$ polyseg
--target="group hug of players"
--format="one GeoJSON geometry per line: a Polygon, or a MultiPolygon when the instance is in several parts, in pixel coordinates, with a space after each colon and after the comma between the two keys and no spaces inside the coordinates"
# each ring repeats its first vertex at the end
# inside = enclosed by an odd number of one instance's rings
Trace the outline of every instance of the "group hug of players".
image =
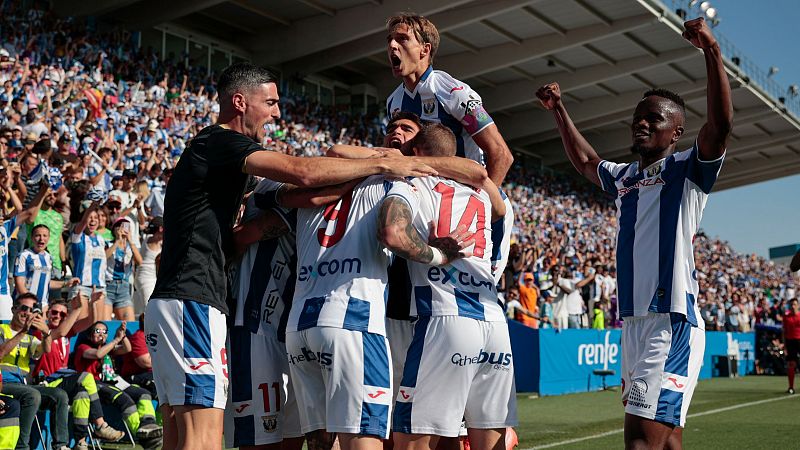
{"type": "MultiPolygon", "coordinates": [[[[164,249],[156,289],[147,307],[146,335],[165,419],[164,448],[217,448],[223,428],[227,446],[299,449],[305,439],[309,448],[379,449],[392,433],[393,445],[402,449],[431,449],[450,444],[466,429],[472,448],[503,449],[506,429],[517,425],[513,361],[506,319],[495,288],[506,263],[513,216],[512,206],[498,188],[514,159],[478,95],[468,85],[431,66],[440,39],[434,25],[424,17],[403,13],[388,20],[387,51],[393,74],[404,81],[387,99],[389,123],[383,149],[335,145],[325,158],[298,158],[259,150],[265,124],[280,117],[276,82],[265,70],[244,63],[229,67],[219,79],[220,119],[195,137],[177,166],[166,196],[164,249]],[[244,198],[252,174],[263,178],[244,198]],[[246,205],[242,219],[234,222],[242,201],[246,205]],[[233,294],[230,308],[224,298],[229,289],[233,294]]],[[[701,18],[687,23],[685,37],[704,52],[709,70],[709,119],[692,150],[673,153],[683,130],[684,111],[681,98],[664,90],[647,92],[634,113],[633,141],[641,163],[615,164],[601,160],[569,120],[557,84],[546,85],[537,94],[545,108],[553,111],[570,160],[585,176],[616,197],[620,211],[620,237],[652,235],[656,246],[675,248],[652,272],[619,273],[621,311],[632,331],[623,334],[626,441],[633,448],[680,447],[680,433],[697,376],[703,342],[690,298],[698,288],[683,272],[691,273],[691,241],[681,234],[693,234],[724,155],[730,93],[716,42],[701,18]],[[640,218],[659,208],[684,218],[678,224],[640,218]],[[658,226],[673,227],[673,241],[659,242],[658,226]],[[648,177],[660,177],[661,183],[641,182],[648,177]]],[[[620,242],[620,257],[638,259],[626,242],[620,242]]]]}

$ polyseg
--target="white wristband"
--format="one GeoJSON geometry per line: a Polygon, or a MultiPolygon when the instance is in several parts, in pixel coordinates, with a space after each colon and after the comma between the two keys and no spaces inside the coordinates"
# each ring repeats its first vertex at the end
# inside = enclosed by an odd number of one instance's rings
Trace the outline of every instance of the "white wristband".
{"type": "Polygon", "coordinates": [[[433,254],[432,259],[430,263],[430,265],[436,266],[440,266],[444,264],[445,260],[445,258],[443,252],[439,249],[435,247],[431,247],[432,252],[433,254]]]}

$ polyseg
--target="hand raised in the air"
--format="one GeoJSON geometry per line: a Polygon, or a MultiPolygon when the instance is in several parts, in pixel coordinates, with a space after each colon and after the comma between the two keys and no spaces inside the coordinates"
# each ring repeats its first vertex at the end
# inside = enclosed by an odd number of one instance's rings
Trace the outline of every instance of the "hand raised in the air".
{"type": "Polygon", "coordinates": [[[561,93],[559,84],[554,82],[555,83],[550,83],[543,86],[537,90],[536,95],[542,105],[548,110],[553,110],[561,101],[561,93]]]}
{"type": "Polygon", "coordinates": [[[472,256],[472,252],[462,250],[475,244],[474,233],[469,231],[466,226],[460,225],[452,232],[446,236],[438,237],[436,227],[436,221],[431,221],[430,226],[430,232],[428,244],[442,251],[444,258],[443,266],[455,260],[472,256]]]}
{"type": "Polygon", "coordinates": [[[717,42],[712,33],[711,30],[703,17],[700,17],[684,23],[685,30],[681,35],[697,48],[704,49],[714,46],[717,42]]]}

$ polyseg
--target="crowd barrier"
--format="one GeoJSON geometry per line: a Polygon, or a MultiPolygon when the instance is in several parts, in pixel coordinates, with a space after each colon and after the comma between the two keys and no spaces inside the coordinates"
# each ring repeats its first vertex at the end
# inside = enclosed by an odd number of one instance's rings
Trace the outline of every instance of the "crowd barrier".
{"type": "MultiPolygon", "coordinates": [[[[621,330],[568,329],[564,330],[544,329],[533,329],[509,320],[509,326],[515,370],[516,387],[518,392],[537,392],[541,395],[553,395],[591,391],[601,389],[604,382],[609,386],[619,386],[621,379],[621,330]],[[609,373],[605,377],[597,372],[609,373]]],[[[753,372],[755,356],[755,333],[722,332],[711,331],[706,333],[706,342],[703,365],[698,378],[705,379],[715,376],[728,376],[731,372],[740,376],[753,372]]]]}

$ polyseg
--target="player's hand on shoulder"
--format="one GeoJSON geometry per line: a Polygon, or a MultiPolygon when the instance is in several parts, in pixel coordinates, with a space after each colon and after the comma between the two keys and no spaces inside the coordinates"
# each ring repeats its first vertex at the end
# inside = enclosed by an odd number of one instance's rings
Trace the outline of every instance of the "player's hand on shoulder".
{"type": "Polygon", "coordinates": [[[683,37],[689,41],[693,45],[698,48],[703,49],[709,48],[717,44],[717,42],[713,35],[709,26],[703,17],[701,17],[687,21],[684,24],[685,31],[682,33],[683,37]]]}
{"type": "Polygon", "coordinates": [[[553,110],[561,101],[561,95],[559,83],[554,82],[544,85],[537,90],[536,95],[543,107],[544,107],[548,110],[553,110]]]}

